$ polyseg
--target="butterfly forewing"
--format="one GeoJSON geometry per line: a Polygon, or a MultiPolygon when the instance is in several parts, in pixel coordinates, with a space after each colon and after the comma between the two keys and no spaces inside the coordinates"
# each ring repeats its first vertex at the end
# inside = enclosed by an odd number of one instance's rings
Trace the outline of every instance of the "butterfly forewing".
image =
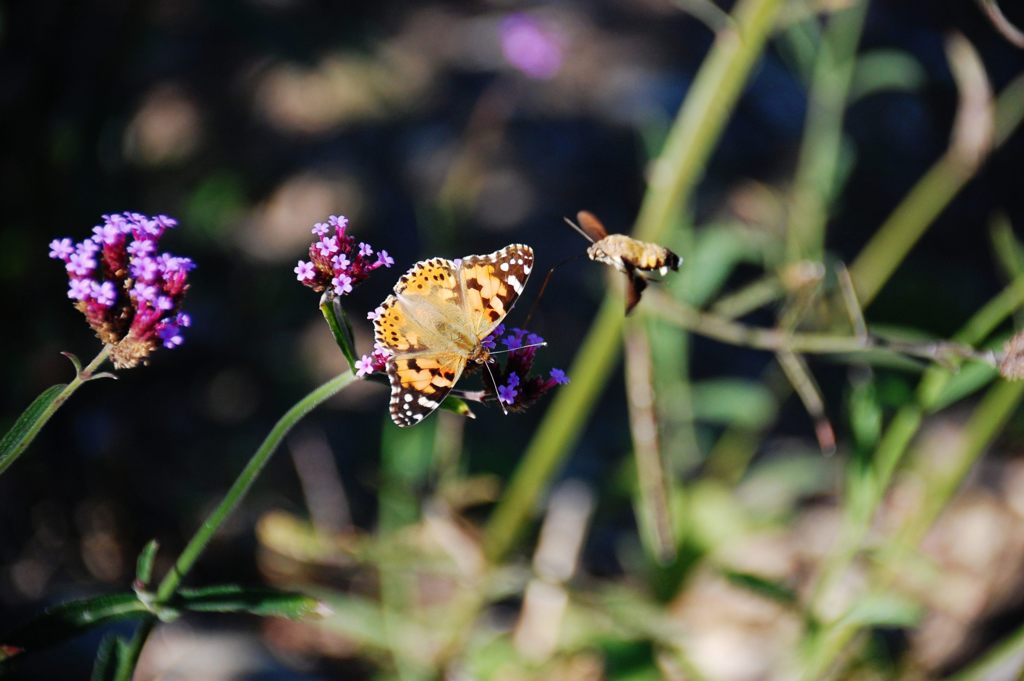
{"type": "Polygon", "coordinates": [[[465,309],[471,328],[478,339],[482,340],[504,319],[522,292],[533,266],[534,256],[532,247],[522,244],[513,244],[493,253],[479,256],[469,256],[463,259],[458,270],[462,285],[465,309]]]}

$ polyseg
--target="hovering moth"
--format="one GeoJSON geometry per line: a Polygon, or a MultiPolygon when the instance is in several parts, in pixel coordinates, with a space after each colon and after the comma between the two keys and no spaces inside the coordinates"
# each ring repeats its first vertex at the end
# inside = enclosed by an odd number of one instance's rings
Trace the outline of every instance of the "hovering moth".
{"type": "Polygon", "coordinates": [[[578,225],[566,218],[566,222],[591,242],[586,254],[591,260],[609,265],[626,275],[628,282],[626,308],[627,315],[636,306],[646,285],[649,274],[656,272],[664,276],[670,270],[677,271],[681,258],[670,250],[657,244],[641,241],[622,234],[608,234],[604,226],[596,216],[586,210],[577,212],[578,225]]]}

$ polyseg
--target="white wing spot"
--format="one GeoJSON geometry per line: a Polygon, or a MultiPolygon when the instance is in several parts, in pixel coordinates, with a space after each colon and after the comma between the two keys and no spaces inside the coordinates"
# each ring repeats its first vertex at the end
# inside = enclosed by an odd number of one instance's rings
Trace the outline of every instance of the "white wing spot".
{"type": "Polygon", "coordinates": [[[407,403],[412,401],[413,397],[412,398],[412,394],[408,393],[406,394],[405,394],[404,398],[407,403]]]}
{"type": "Polygon", "coordinates": [[[509,270],[509,266],[507,262],[502,262],[499,267],[501,271],[506,272],[509,270]]]}
{"type": "Polygon", "coordinates": [[[508,277],[508,282],[516,292],[517,294],[521,294],[523,289],[523,285],[514,274],[508,277]]]}

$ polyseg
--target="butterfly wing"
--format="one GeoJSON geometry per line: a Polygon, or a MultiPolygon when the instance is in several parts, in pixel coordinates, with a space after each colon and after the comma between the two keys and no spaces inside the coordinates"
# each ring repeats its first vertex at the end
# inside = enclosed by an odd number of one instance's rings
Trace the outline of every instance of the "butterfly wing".
{"type": "Polygon", "coordinates": [[[469,325],[478,340],[482,340],[504,319],[524,289],[534,263],[534,253],[532,247],[522,244],[512,244],[500,250],[486,255],[468,256],[461,261],[458,272],[464,309],[469,325]]]}
{"type": "Polygon", "coordinates": [[[386,366],[391,388],[390,411],[393,422],[400,427],[407,427],[417,424],[436,409],[455,385],[466,365],[466,358],[455,354],[445,354],[435,355],[426,354],[418,356],[399,356],[391,358],[386,366]]]}
{"type": "Polygon", "coordinates": [[[392,356],[386,365],[391,388],[390,412],[394,422],[401,427],[415,425],[437,408],[456,383],[466,365],[466,357],[451,351],[450,344],[435,327],[437,320],[454,319],[456,324],[462,317],[461,290],[454,263],[448,259],[435,258],[417,263],[399,279],[394,288],[395,294],[385,299],[374,320],[375,340],[392,352],[392,356]]]}

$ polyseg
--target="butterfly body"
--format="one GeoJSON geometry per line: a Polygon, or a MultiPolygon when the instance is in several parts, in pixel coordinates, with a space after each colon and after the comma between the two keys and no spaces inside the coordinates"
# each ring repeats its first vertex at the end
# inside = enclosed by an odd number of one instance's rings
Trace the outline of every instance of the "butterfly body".
{"type": "Polygon", "coordinates": [[[493,253],[454,260],[435,258],[416,263],[395,285],[394,293],[384,301],[374,321],[376,341],[393,353],[386,366],[392,390],[390,410],[393,421],[401,427],[414,425],[437,408],[458,380],[469,362],[482,364],[488,361],[490,352],[482,342],[505,317],[522,291],[533,265],[533,249],[523,244],[513,244],[493,253]]]}

